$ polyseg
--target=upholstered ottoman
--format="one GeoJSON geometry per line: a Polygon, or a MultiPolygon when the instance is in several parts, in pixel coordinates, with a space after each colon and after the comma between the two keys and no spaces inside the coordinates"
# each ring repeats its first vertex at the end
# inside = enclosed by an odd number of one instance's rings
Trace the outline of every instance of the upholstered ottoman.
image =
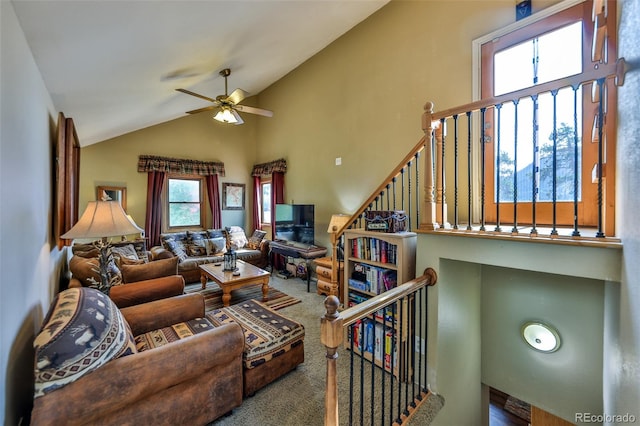
{"type": "Polygon", "coordinates": [[[252,395],[258,390],[295,368],[304,361],[304,346],[303,342],[305,333],[304,326],[280,314],[256,300],[250,300],[239,304],[214,310],[206,313],[206,317],[213,325],[218,326],[231,322],[239,323],[245,335],[245,345],[243,357],[244,366],[243,379],[243,393],[245,397],[252,395]]]}

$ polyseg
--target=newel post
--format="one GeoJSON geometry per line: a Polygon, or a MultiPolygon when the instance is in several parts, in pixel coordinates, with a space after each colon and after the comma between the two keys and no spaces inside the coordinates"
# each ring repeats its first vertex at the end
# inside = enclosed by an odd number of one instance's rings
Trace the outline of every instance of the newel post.
{"type": "Polygon", "coordinates": [[[337,350],[342,343],[343,336],[342,323],[342,319],[337,311],[339,304],[339,300],[336,296],[330,295],[325,299],[324,303],[326,311],[324,316],[321,319],[321,342],[326,348],[327,367],[326,371],[325,416],[324,424],[327,426],[335,426],[339,425],[338,404],[337,360],[338,357],[337,350]]]}
{"type": "Polygon", "coordinates": [[[433,134],[434,126],[432,122],[432,118],[434,105],[432,102],[427,102],[424,106],[424,112],[422,116],[422,126],[425,136],[425,153],[424,157],[425,167],[424,190],[425,192],[423,213],[421,217],[420,229],[433,230],[438,228],[436,212],[436,203],[434,199],[434,188],[433,151],[433,134]]]}

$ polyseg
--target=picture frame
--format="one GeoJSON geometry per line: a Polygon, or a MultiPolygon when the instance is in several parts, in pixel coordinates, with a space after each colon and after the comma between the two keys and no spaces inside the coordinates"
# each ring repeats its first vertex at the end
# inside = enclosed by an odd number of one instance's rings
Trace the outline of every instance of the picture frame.
{"type": "Polygon", "coordinates": [[[126,213],[126,187],[120,186],[96,186],[96,201],[118,201],[126,213]]]}
{"type": "Polygon", "coordinates": [[[245,206],[245,184],[231,183],[223,183],[223,210],[244,210],[245,206]]]}

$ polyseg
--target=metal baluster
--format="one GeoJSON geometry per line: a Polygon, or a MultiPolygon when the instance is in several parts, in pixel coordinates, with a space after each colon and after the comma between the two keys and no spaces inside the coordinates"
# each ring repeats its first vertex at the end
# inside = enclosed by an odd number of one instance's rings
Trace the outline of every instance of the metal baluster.
{"type": "Polygon", "coordinates": [[[374,327],[373,331],[371,359],[371,378],[370,411],[370,425],[374,426],[374,420],[375,416],[373,415],[375,408],[375,367],[376,369],[375,360],[376,347],[375,330],[375,314],[371,314],[370,319],[374,327]]]}
{"type": "Polygon", "coordinates": [[[602,185],[603,167],[603,136],[604,114],[603,107],[604,97],[604,87],[605,79],[598,79],[597,81],[599,93],[598,114],[598,185],[597,189],[598,193],[598,230],[596,234],[596,238],[603,238],[606,236],[603,232],[603,189],[602,185]]]}
{"type": "Polygon", "coordinates": [[[440,178],[441,194],[441,214],[442,226],[444,229],[447,222],[447,218],[445,216],[445,161],[445,118],[441,118],[441,133],[442,137],[441,148],[442,149],[441,156],[441,174],[440,178]]]}
{"type": "Polygon", "coordinates": [[[391,184],[387,183],[385,191],[386,196],[387,210],[391,210],[390,203],[390,193],[389,188],[390,190],[390,185],[391,184]]]}
{"type": "Polygon", "coordinates": [[[468,186],[468,224],[467,229],[468,231],[472,230],[471,224],[472,220],[472,161],[472,140],[471,136],[472,120],[471,111],[466,112],[468,124],[468,153],[467,164],[468,180],[467,184],[468,186]]]}
{"type": "Polygon", "coordinates": [[[514,179],[513,212],[513,223],[512,234],[518,234],[517,223],[517,197],[518,193],[517,176],[517,161],[518,157],[517,153],[518,135],[518,110],[519,100],[514,100],[514,162],[514,179]]]}
{"type": "Polygon", "coordinates": [[[405,189],[405,178],[404,176],[405,170],[404,166],[401,170],[401,190],[402,188],[401,195],[401,210],[405,210],[404,205],[404,201],[405,195],[404,197],[405,189]]]}
{"type": "Polygon", "coordinates": [[[497,232],[501,232],[500,221],[500,201],[501,165],[500,159],[501,155],[501,113],[502,103],[495,106],[497,113],[497,130],[495,131],[496,135],[496,170],[494,174],[496,183],[496,226],[494,230],[497,232]]]}
{"type": "Polygon", "coordinates": [[[453,229],[458,229],[458,224],[459,220],[458,213],[458,165],[459,167],[458,160],[458,114],[453,116],[454,122],[454,222],[453,229]]]}
{"type": "Polygon", "coordinates": [[[481,171],[481,201],[480,205],[481,211],[481,218],[480,231],[485,231],[485,186],[486,182],[485,175],[485,126],[486,108],[480,108],[481,118],[481,137],[480,141],[481,145],[481,165],[480,163],[481,171]]]}
{"type": "Polygon", "coordinates": [[[538,95],[532,95],[531,97],[533,101],[533,118],[532,116],[533,123],[533,132],[532,136],[533,144],[532,191],[532,228],[530,234],[534,236],[538,234],[536,227],[536,202],[538,194],[538,183],[537,185],[539,170],[539,164],[538,133],[538,95]]]}
{"type": "Polygon", "coordinates": [[[361,321],[360,324],[360,340],[359,340],[361,348],[360,353],[360,402],[359,406],[360,412],[360,425],[363,426],[364,422],[364,362],[365,358],[364,356],[365,348],[365,344],[364,339],[365,333],[364,321],[361,321]]]}
{"type": "Polygon", "coordinates": [[[397,323],[396,317],[397,311],[397,301],[391,305],[391,313],[392,317],[391,322],[392,326],[392,330],[390,342],[389,366],[390,378],[390,386],[391,388],[389,393],[390,397],[390,402],[389,406],[390,414],[390,418],[393,419],[394,401],[394,382],[393,367],[394,361],[395,343],[395,339],[397,335],[397,331],[395,327],[397,323]]]}
{"type": "Polygon", "coordinates": [[[407,231],[411,231],[411,166],[412,162],[410,160],[407,164],[407,171],[408,189],[407,196],[408,208],[406,214],[407,214],[407,218],[408,224],[407,231]]]}
{"type": "Polygon", "coordinates": [[[579,164],[578,139],[577,100],[577,95],[580,85],[576,85],[572,87],[574,92],[573,112],[574,134],[574,177],[573,181],[574,185],[574,229],[571,236],[580,236],[580,232],[578,229],[578,198],[579,164]]]}
{"type": "Polygon", "coordinates": [[[393,196],[393,210],[396,210],[396,182],[397,178],[395,176],[392,178],[393,196]]]}
{"type": "MultiPolygon", "coordinates": [[[[420,223],[419,217],[420,215],[420,204],[419,199],[420,191],[417,189],[415,192],[416,217],[415,223],[418,227],[420,223]]],[[[414,156],[416,166],[415,170],[415,174],[416,188],[420,188],[419,179],[419,163],[420,165],[419,159],[420,151],[417,151],[414,156]]]]}
{"type": "Polygon", "coordinates": [[[350,388],[349,399],[349,424],[352,425],[353,424],[354,394],[355,385],[354,380],[354,352],[355,346],[354,344],[356,331],[353,325],[349,327],[349,335],[351,336],[350,347],[350,382],[349,390],[350,388]]]}
{"type": "Polygon", "coordinates": [[[550,235],[558,235],[558,232],[556,228],[557,220],[557,98],[558,90],[552,90],[551,94],[553,97],[553,134],[552,132],[553,140],[552,163],[552,229],[550,235]]]}

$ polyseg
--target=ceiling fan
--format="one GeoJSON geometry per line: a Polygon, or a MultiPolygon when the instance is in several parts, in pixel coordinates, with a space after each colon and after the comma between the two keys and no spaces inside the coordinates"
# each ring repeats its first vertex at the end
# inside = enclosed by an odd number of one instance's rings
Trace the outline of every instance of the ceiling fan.
{"type": "Polygon", "coordinates": [[[219,74],[225,78],[225,94],[217,96],[215,99],[184,89],[178,88],[177,91],[210,101],[213,105],[185,112],[188,114],[195,114],[206,111],[218,109],[218,111],[213,118],[219,121],[238,125],[244,123],[238,111],[253,114],[269,117],[273,117],[273,112],[268,110],[239,104],[250,94],[239,88],[235,89],[229,96],[227,93],[228,88],[227,83],[227,79],[231,73],[231,69],[227,68],[220,71],[219,74]]]}

